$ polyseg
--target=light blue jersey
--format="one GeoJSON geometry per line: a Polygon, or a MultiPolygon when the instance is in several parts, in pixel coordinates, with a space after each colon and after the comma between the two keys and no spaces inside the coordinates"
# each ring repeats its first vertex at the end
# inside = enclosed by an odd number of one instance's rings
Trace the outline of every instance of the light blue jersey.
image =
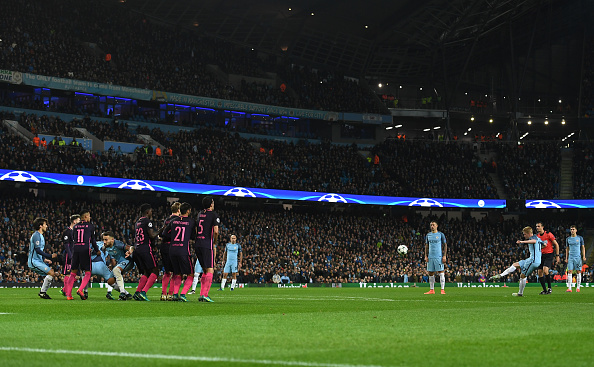
{"type": "Polygon", "coordinates": [[[529,240],[536,240],[536,243],[529,243],[528,246],[530,254],[529,258],[519,261],[520,268],[522,273],[526,276],[530,275],[533,271],[537,270],[541,263],[541,256],[542,258],[541,249],[546,245],[546,241],[543,241],[535,235],[534,235],[529,238],[529,240]]]}
{"type": "Polygon", "coordinates": [[[582,236],[578,235],[574,236],[576,237],[568,237],[566,240],[566,245],[568,246],[569,250],[568,258],[580,258],[582,257],[581,250],[582,246],[584,246],[584,241],[582,236]]]}
{"type": "Polygon", "coordinates": [[[581,271],[583,265],[582,262],[582,254],[581,249],[584,244],[583,236],[577,235],[574,237],[568,237],[566,240],[566,244],[569,248],[569,252],[567,262],[567,270],[572,271],[576,270],[581,271]]]}
{"type": "Polygon", "coordinates": [[[227,243],[225,250],[227,254],[226,258],[227,257],[223,272],[224,273],[238,273],[238,256],[242,251],[240,243],[231,244],[233,243],[227,243]]]}
{"type": "Polygon", "coordinates": [[[229,262],[235,262],[235,264],[238,260],[238,256],[242,251],[241,245],[239,243],[231,244],[233,243],[228,243],[226,244],[226,248],[225,250],[227,254],[227,258],[226,261],[229,262]]]}
{"type": "Polygon", "coordinates": [[[29,258],[29,262],[36,261],[43,262],[44,258],[42,255],[38,254],[35,250],[36,248],[44,252],[45,246],[45,240],[43,235],[36,230],[31,237],[30,240],[29,258]]]}
{"type": "Polygon", "coordinates": [[[114,240],[114,245],[106,249],[107,254],[113,259],[115,259],[117,263],[127,260],[125,256],[126,251],[125,248],[126,245],[121,241],[117,240],[114,240]]]}
{"type": "Polygon", "coordinates": [[[428,258],[443,258],[442,251],[442,244],[445,245],[446,241],[445,235],[439,231],[435,233],[430,232],[426,235],[425,239],[425,243],[429,245],[428,258]]]}
{"type": "Polygon", "coordinates": [[[44,253],[45,245],[45,240],[43,235],[36,230],[31,237],[30,241],[30,245],[28,257],[28,267],[32,270],[41,275],[47,275],[51,269],[49,265],[44,262],[44,258],[41,254],[37,253],[36,248],[44,253]]]}

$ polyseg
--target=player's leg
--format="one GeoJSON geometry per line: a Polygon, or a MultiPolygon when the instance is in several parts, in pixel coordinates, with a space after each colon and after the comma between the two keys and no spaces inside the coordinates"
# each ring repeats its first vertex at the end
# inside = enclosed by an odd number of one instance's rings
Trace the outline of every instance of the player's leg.
{"type": "Polygon", "coordinates": [[[195,263],[193,280],[192,284],[192,288],[191,292],[188,293],[190,294],[195,294],[195,291],[200,278],[203,271],[201,264],[200,266],[200,261],[197,259],[195,263]]]}
{"type": "Polygon", "coordinates": [[[432,259],[428,259],[427,265],[427,269],[429,276],[429,281],[430,289],[427,293],[426,291],[425,294],[434,294],[435,274],[434,263],[433,265],[432,259]]]}
{"type": "MultiPolygon", "coordinates": [[[[547,290],[545,282],[544,269],[544,264],[541,264],[541,266],[538,270],[538,275],[539,283],[540,283],[543,290],[540,294],[543,295],[543,294],[547,294],[547,290]]],[[[544,257],[545,255],[546,254],[541,255],[544,257]]]]}
{"type": "Polygon", "coordinates": [[[36,265],[36,267],[40,269],[39,274],[45,275],[42,286],[39,293],[39,297],[45,299],[52,299],[47,293],[55,274],[53,269],[48,265],[44,262],[36,265]]]}
{"type": "Polygon", "coordinates": [[[208,302],[215,302],[210,299],[209,295],[209,291],[211,286],[214,272],[214,253],[212,249],[206,248],[196,248],[198,257],[204,272],[201,278],[201,288],[199,301],[208,302]]]}
{"type": "Polygon", "coordinates": [[[236,271],[232,273],[232,278],[230,290],[233,291],[236,285],[237,279],[237,267],[233,268],[235,269],[232,269],[236,271]]]}
{"type": "Polygon", "coordinates": [[[188,301],[186,297],[186,295],[190,289],[191,285],[192,287],[193,278],[191,275],[193,272],[194,268],[194,264],[192,264],[192,260],[190,256],[186,256],[183,261],[182,266],[184,275],[186,275],[186,277],[182,291],[180,296],[180,300],[186,302],[188,301]]]}
{"type": "Polygon", "coordinates": [[[180,263],[182,256],[174,255],[170,255],[170,259],[172,264],[173,273],[172,280],[172,286],[171,288],[173,293],[172,298],[173,301],[179,301],[179,290],[181,286],[182,268],[180,263]]]}
{"type": "Polygon", "coordinates": [[[67,283],[68,283],[70,275],[71,263],[71,259],[67,256],[69,255],[65,255],[65,260],[63,270],[63,286],[60,290],[60,293],[64,296],[66,296],[65,288],[67,283]]]}
{"type": "Polygon", "coordinates": [[[575,270],[576,270],[574,264],[575,266],[573,259],[569,258],[567,263],[567,267],[566,274],[567,275],[566,282],[567,288],[566,292],[572,292],[573,275],[575,270]]]}
{"type": "Polygon", "coordinates": [[[153,253],[149,252],[143,254],[143,260],[145,267],[149,271],[145,271],[145,275],[147,278],[146,282],[141,290],[140,294],[140,298],[141,298],[145,301],[150,301],[146,295],[146,294],[154,284],[158,278],[159,270],[157,261],[153,253]]]}
{"type": "Polygon", "coordinates": [[[221,280],[221,284],[219,290],[224,290],[228,275],[229,271],[227,269],[227,263],[224,268],[224,272],[223,272],[221,280]]]}
{"type": "Polygon", "coordinates": [[[140,276],[136,290],[133,296],[133,299],[138,301],[142,301],[142,298],[140,298],[140,293],[146,284],[148,278],[145,275],[144,265],[142,259],[142,254],[139,252],[135,251],[133,257],[133,258],[138,270],[138,273],[140,276]]]}
{"type": "Polygon", "coordinates": [[[576,279],[576,292],[580,292],[582,276],[582,274],[581,270],[577,270],[576,279]]]}
{"type": "Polygon", "coordinates": [[[445,294],[445,273],[446,272],[443,271],[439,272],[440,279],[441,293],[441,294],[445,294]]]}
{"type": "Polygon", "coordinates": [[[167,301],[167,288],[170,282],[172,274],[172,270],[170,264],[169,253],[162,251],[161,254],[161,260],[163,269],[162,284],[162,293],[160,299],[162,301],[167,301]]]}
{"type": "Polygon", "coordinates": [[[71,263],[71,272],[68,283],[65,286],[65,291],[67,298],[67,300],[72,300],[73,298],[72,296],[72,292],[76,278],[80,271],[79,269],[80,267],[80,263],[81,257],[79,253],[75,252],[73,255],[71,263]]]}
{"type": "Polygon", "coordinates": [[[523,293],[526,285],[527,279],[526,275],[523,274],[523,272],[520,276],[519,286],[519,290],[518,293],[514,293],[511,295],[515,296],[519,296],[519,297],[523,296],[523,293]]]}
{"type": "Polygon", "coordinates": [[[511,274],[516,271],[519,266],[519,262],[515,262],[509,267],[502,272],[502,273],[491,277],[490,279],[493,280],[499,279],[504,276],[511,274]]]}
{"type": "Polygon", "coordinates": [[[160,300],[162,301],[166,301],[167,299],[167,288],[169,283],[171,279],[171,272],[165,271],[162,278],[162,292],[160,300]]]}

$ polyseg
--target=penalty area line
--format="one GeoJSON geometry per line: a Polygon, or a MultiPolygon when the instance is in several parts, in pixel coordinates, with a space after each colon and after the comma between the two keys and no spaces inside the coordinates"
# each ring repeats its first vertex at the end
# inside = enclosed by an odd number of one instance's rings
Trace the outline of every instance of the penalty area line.
{"type": "Polygon", "coordinates": [[[10,347],[0,346],[0,351],[51,354],[79,355],[94,356],[120,357],[137,358],[167,360],[195,361],[206,362],[219,362],[243,364],[253,364],[272,365],[293,366],[316,367],[386,367],[388,366],[329,363],[273,360],[242,359],[218,357],[190,356],[155,354],[130,353],[89,351],[71,350],[55,349],[57,350],[34,348],[10,347]]]}

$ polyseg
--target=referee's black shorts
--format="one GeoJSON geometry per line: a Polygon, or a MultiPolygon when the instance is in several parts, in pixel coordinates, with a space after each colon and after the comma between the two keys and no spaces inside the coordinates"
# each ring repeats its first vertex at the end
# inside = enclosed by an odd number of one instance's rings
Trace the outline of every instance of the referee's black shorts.
{"type": "Polygon", "coordinates": [[[553,253],[543,253],[541,259],[541,263],[538,269],[543,269],[543,267],[546,267],[550,269],[552,268],[553,261],[555,256],[554,255],[553,253]]]}

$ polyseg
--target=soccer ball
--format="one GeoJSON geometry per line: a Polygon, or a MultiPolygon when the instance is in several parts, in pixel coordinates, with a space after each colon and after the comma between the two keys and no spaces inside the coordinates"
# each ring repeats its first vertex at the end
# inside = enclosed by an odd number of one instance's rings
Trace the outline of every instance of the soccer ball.
{"type": "Polygon", "coordinates": [[[229,190],[224,193],[224,196],[247,197],[250,197],[255,198],[256,196],[253,192],[248,189],[241,187],[236,187],[229,190]]]}
{"type": "Polygon", "coordinates": [[[0,176],[0,180],[4,180],[20,182],[33,182],[40,183],[39,179],[33,175],[27,172],[23,171],[12,171],[5,174],[1,177],[0,176]]]}
{"type": "Polygon", "coordinates": [[[318,201],[323,202],[330,202],[334,203],[338,202],[343,203],[347,203],[346,199],[340,195],[331,193],[321,196],[318,200],[318,201]]]}
{"type": "Polygon", "coordinates": [[[409,206],[433,207],[443,207],[443,205],[439,202],[433,199],[427,198],[421,198],[416,200],[415,200],[408,205],[409,206]]]}
{"type": "Polygon", "coordinates": [[[397,249],[398,253],[401,255],[406,255],[408,251],[408,247],[405,245],[399,245],[397,249]]]}
{"type": "Polygon", "coordinates": [[[118,186],[118,188],[122,189],[142,190],[146,190],[155,191],[155,189],[149,184],[143,181],[139,180],[130,180],[125,182],[118,186]]]}
{"type": "Polygon", "coordinates": [[[536,200],[526,203],[526,208],[561,208],[559,205],[554,202],[549,201],[545,200],[536,200]]]}

